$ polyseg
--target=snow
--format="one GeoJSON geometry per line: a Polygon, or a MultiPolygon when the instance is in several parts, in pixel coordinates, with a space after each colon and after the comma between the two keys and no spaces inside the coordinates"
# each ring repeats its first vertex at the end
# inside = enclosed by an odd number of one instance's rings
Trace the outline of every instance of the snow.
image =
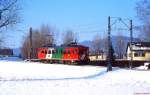
{"type": "Polygon", "coordinates": [[[0,60],[4,60],[11,61],[22,61],[22,59],[18,57],[0,57],[0,60]]]}
{"type": "Polygon", "coordinates": [[[105,67],[91,66],[72,66],[57,64],[46,64],[29,62],[17,61],[0,61],[0,95],[150,95],[150,71],[133,69],[134,70],[115,68],[113,68],[113,71],[107,73],[105,67]]]}
{"type": "Polygon", "coordinates": [[[144,65],[145,66],[141,66],[135,68],[137,69],[142,70],[148,70],[148,67],[150,64],[149,62],[145,62],[144,65]]]}

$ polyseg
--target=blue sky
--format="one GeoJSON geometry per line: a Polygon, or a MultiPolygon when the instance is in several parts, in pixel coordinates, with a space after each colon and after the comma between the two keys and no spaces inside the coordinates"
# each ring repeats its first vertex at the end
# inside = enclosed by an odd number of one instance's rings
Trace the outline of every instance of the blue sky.
{"type": "Polygon", "coordinates": [[[106,33],[103,32],[106,31],[107,25],[107,17],[109,16],[116,17],[120,17],[133,19],[135,23],[137,23],[135,7],[138,0],[25,0],[20,2],[22,2],[22,8],[21,13],[22,19],[21,23],[17,26],[17,29],[14,29],[15,33],[13,33],[9,34],[11,40],[7,41],[10,44],[7,46],[14,47],[20,47],[22,42],[23,36],[25,36],[28,32],[29,27],[33,27],[35,29],[40,27],[40,25],[44,24],[48,24],[54,27],[58,30],[58,34],[57,38],[60,38],[58,42],[57,43],[61,42],[61,36],[64,31],[70,29],[77,33],[79,37],[79,41],[88,40],[89,40],[93,39],[94,35],[99,34],[102,36],[106,33]]]}

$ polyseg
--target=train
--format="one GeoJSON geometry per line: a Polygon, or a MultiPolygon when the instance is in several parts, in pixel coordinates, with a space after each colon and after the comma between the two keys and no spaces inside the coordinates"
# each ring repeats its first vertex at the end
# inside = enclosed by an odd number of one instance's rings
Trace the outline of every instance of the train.
{"type": "Polygon", "coordinates": [[[40,62],[51,63],[55,63],[70,64],[83,64],[88,63],[89,59],[89,47],[83,46],[84,45],[79,45],[75,43],[70,43],[70,44],[58,46],[53,45],[49,46],[48,45],[40,47],[36,49],[37,51],[37,56],[38,60],[42,61],[40,62]]]}
{"type": "MultiPolygon", "coordinates": [[[[32,58],[28,60],[30,60],[30,61],[46,63],[47,64],[58,63],[62,64],[75,65],[86,65],[103,66],[107,66],[108,61],[105,59],[107,58],[98,60],[97,59],[91,60],[89,51],[89,47],[82,45],[80,45],[76,43],[69,43],[71,44],[57,46],[55,45],[45,45],[41,47],[34,49],[32,54],[32,58]]],[[[148,67],[150,70],[150,62],[145,60],[133,60],[131,64],[131,60],[123,59],[115,59],[112,64],[112,66],[117,67],[122,67],[122,68],[126,67],[130,67],[130,65],[132,65],[132,67],[137,67],[143,65],[143,67],[145,63],[149,63],[148,67]]]]}

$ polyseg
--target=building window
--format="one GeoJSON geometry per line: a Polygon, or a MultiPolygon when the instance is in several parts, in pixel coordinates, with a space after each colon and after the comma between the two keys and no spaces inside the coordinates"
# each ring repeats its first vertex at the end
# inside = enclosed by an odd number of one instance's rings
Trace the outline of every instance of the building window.
{"type": "Polygon", "coordinates": [[[142,56],[143,57],[145,57],[145,53],[143,51],[142,56]]]}
{"type": "Polygon", "coordinates": [[[137,57],[138,57],[138,53],[134,53],[134,56],[137,57]]]}
{"type": "Polygon", "coordinates": [[[129,53],[129,57],[131,57],[131,53],[129,53]]]}
{"type": "Polygon", "coordinates": [[[145,57],[145,52],[139,51],[133,54],[135,55],[133,56],[138,57],[145,57]]]}

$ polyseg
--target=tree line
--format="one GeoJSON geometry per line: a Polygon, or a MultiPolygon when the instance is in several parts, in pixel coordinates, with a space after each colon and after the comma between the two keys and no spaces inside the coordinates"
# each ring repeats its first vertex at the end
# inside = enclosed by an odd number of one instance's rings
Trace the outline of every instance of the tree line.
{"type": "MultiPolygon", "coordinates": [[[[32,32],[32,48],[34,49],[44,46],[55,46],[57,41],[58,41],[59,38],[58,35],[57,31],[52,27],[48,25],[43,25],[45,24],[41,25],[39,29],[33,29],[32,32]]],[[[30,48],[31,50],[30,43],[30,33],[29,33],[24,37],[23,44],[21,50],[23,59],[26,59],[30,57],[30,48]]],[[[74,31],[69,30],[65,31],[62,35],[62,39],[61,39],[63,43],[62,44],[66,45],[70,43],[75,42],[77,41],[77,37],[76,33],[72,32],[74,31]]]]}
{"type": "MultiPolygon", "coordinates": [[[[21,4],[18,2],[21,0],[0,0],[0,32],[4,31],[4,32],[11,28],[19,23],[20,23],[21,17],[20,13],[21,11],[21,7],[20,9],[21,4]]],[[[140,37],[139,35],[139,37],[142,41],[146,41],[150,42],[150,0],[141,0],[137,2],[135,7],[138,19],[139,19],[140,23],[140,24],[137,29],[138,29],[140,37]]],[[[33,48],[41,47],[42,46],[48,44],[55,44],[58,39],[57,35],[55,33],[54,29],[48,25],[40,25],[42,26],[38,29],[33,29],[33,40],[32,38],[33,44],[33,48]]],[[[92,41],[93,51],[96,52],[100,51],[101,50],[106,51],[107,49],[107,36],[102,38],[98,35],[95,35],[92,41]]],[[[117,46],[116,54],[118,57],[119,58],[123,58],[124,54],[123,51],[125,48],[125,42],[123,38],[123,36],[121,33],[117,35],[117,41],[116,39],[117,46]]],[[[76,33],[75,33],[71,30],[66,30],[62,36],[62,40],[63,44],[66,44],[75,41],[77,42],[78,41],[78,37],[76,33]]],[[[23,58],[28,58],[29,54],[29,34],[27,34],[23,39],[22,46],[21,51],[22,49],[22,54],[23,58]]],[[[0,42],[3,42],[3,39],[0,39],[0,42]]]]}
{"type": "MultiPolygon", "coordinates": [[[[34,49],[47,45],[47,46],[54,45],[55,45],[57,41],[59,38],[56,30],[52,27],[48,25],[43,25],[45,24],[41,25],[39,29],[33,29],[32,32],[32,48],[34,49]]],[[[97,55],[101,53],[101,52],[106,53],[108,49],[108,45],[107,34],[106,36],[102,38],[99,34],[97,34],[92,38],[94,39],[90,42],[92,42],[92,47],[91,45],[90,52],[91,52],[97,55]]],[[[73,42],[77,42],[78,44],[78,38],[76,33],[71,30],[65,30],[67,31],[63,32],[61,40],[63,45],[66,45],[73,42]]],[[[124,36],[121,33],[116,36],[117,40],[116,41],[117,44],[115,48],[118,48],[116,52],[117,58],[123,58],[125,54],[125,52],[123,52],[125,48],[124,36]]],[[[30,57],[30,33],[28,33],[24,38],[22,45],[21,52],[22,50],[22,56],[25,60],[26,59],[30,57]]]]}

